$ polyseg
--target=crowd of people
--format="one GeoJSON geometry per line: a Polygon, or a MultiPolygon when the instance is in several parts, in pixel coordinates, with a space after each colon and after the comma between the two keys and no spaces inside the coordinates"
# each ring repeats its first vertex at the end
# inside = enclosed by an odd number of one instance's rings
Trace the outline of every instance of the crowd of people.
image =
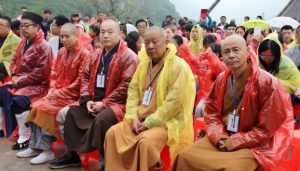
{"type": "MultiPolygon", "coordinates": [[[[148,171],[160,170],[164,165],[159,153],[168,145],[173,171],[213,171],[220,170],[233,171],[276,170],[277,164],[284,157],[290,146],[295,123],[299,120],[293,112],[293,105],[300,104],[300,25],[296,28],[286,25],[276,30],[272,28],[262,29],[256,27],[250,28],[236,24],[234,20],[227,22],[226,16],[220,17],[220,23],[215,23],[210,16],[202,17],[199,22],[194,22],[185,17],[178,20],[171,16],[167,16],[160,26],[155,26],[150,18],[140,19],[133,23],[129,17],[123,22],[111,15],[100,13],[93,17],[83,17],[78,13],[72,14],[70,18],[62,15],[53,16],[51,10],[44,10],[42,16],[23,7],[21,15],[13,21],[8,16],[0,15],[0,136],[9,138],[17,134],[18,138],[12,147],[18,158],[31,158],[30,163],[35,165],[48,163],[50,169],[58,169],[81,166],[80,154],[98,150],[100,155],[100,171],[148,171]],[[62,157],[56,159],[51,147],[53,142],[63,139],[66,150],[62,157]],[[205,132],[198,136],[193,127],[193,123],[196,117],[204,117],[205,132]]],[[[264,20],[259,15],[257,20],[264,20]]],[[[245,21],[251,19],[246,16],[245,21]]]]}

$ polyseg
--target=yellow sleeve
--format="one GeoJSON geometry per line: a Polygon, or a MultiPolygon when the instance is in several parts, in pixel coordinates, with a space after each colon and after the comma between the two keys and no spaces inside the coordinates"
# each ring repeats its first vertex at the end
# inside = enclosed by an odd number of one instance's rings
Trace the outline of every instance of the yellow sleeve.
{"type": "Polygon", "coordinates": [[[283,80],[281,80],[282,83],[285,89],[290,93],[295,93],[295,92],[299,87],[300,89],[300,73],[295,65],[290,65],[287,70],[286,75],[287,79],[283,80]]]}
{"type": "Polygon", "coordinates": [[[133,121],[134,119],[138,118],[138,108],[140,95],[139,92],[139,82],[140,84],[139,77],[140,65],[139,65],[129,85],[128,90],[128,95],[126,105],[126,110],[125,119],[129,121],[133,121]]]}

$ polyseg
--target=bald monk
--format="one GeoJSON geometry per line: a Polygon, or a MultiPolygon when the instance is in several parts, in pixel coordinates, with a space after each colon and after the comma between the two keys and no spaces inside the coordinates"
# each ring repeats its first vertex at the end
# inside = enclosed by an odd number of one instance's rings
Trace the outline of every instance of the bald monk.
{"type": "Polygon", "coordinates": [[[82,73],[86,62],[89,58],[89,52],[83,48],[78,38],[78,33],[75,25],[69,23],[64,25],[63,25],[60,36],[64,46],[59,52],[50,77],[50,88],[47,95],[41,99],[33,103],[32,108],[27,118],[27,123],[30,127],[32,132],[29,148],[24,151],[17,153],[17,157],[23,158],[35,157],[29,161],[32,164],[42,164],[54,159],[54,156],[51,150],[51,144],[55,139],[60,138],[59,130],[56,123],[56,115],[62,108],[75,102],[79,99],[80,91],[82,82],[81,81],[82,73]]]}
{"type": "Polygon", "coordinates": [[[217,171],[221,170],[228,171],[253,171],[258,168],[265,170],[276,170],[276,164],[283,156],[291,142],[291,133],[293,129],[292,115],[293,115],[291,103],[289,97],[278,80],[269,74],[257,67],[253,62],[246,58],[247,48],[245,40],[238,35],[232,35],[223,40],[221,45],[224,62],[228,68],[225,72],[219,75],[207,99],[204,118],[207,129],[207,135],[199,141],[183,150],[177,157],[173,167],[173,171],[217,171]]]}
{"type": "Polygon", "coordinates": [[[176,47],[173,45],[167,45],[166,35],[162,29],[156,27],[152,27],[144,33],[145,47],[139,54],[140,63],[136,72],[129,86],[125,118],[122,122],[110,128],[106,134],[105,145],[105,171],[143,171],[160,169],[163,163],[160,159],[160,153],[164,146],[169,145],[171,156],[174,157],[177,153],[179,149],[192,143],[193,139],[193,133],[192,114],[195,97],[195,91],[196,85],[192,71],[186,62],[182,59],[176,56],[176,47]]]}
{"type": "MultiPolygon", "coordinates": [[[[116,21],[109,19],[102,21],[100,38],[104,49],[96,51],[92,58],[91,65],[86,65],[84,73],[88,78],[88,83],[82,85],[84,90],[81,94],[80,101],[79,99],[80,105],[72,105],[67,111],[65,116],[60,116],[57,121],[64,126],[64,138],[67,149],[66,154],[61,158],[50,163],[50,169],[60,169],[68,167],[80,166],[81,163],[79,155],[81,153],[99,150],[101,155],[101,163],[104,163],[103,159],[104,151],[104,141],[106,132],[109,128],[123,119],[127,94],[128,86],[135,71],[138,63],[137,56],[133,51],[128,48],[126,43],[120,38],[120,26],[116,21]]],[[[63,112],[58,115],[64,115],[64,112],[63,112]]],[[[86,81],[86,78],[81,79],[86,81]]]]}

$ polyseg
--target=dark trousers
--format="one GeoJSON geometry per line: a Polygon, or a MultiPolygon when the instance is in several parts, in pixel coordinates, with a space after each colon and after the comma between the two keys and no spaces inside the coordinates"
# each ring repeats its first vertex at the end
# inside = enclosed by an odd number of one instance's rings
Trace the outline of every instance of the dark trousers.
{"type": "Polygon", "coordinates": [[[0,107],[4,108],[3,109],[4,119],[6,136],[9,137],[12,133],[16,127],[17,125],[15,114],[19,114],[30,109],[30,101],[29,97],[25,96],[17,96],[13,95],[9,92],[7,87],[0,87],[0,107]]]}
{"type": "Polygon", "coordinates": [[[104,145],[105,135],[108,129],[112,126],[118,122],[114,113],[110,108],[107,108],[98,113],[96,117],[91,116],[84,107],[74,106],[70,108],[67,114],[66,119],[64,126],[64,137],[65,143],[69,151],[76,151],[81,153],[88,152],[98,149],[103,157],[104,155],[104,145]],[[87,118],[81,119],[81,121],[76,120],[76,115],[82,115],[87,118]]]}

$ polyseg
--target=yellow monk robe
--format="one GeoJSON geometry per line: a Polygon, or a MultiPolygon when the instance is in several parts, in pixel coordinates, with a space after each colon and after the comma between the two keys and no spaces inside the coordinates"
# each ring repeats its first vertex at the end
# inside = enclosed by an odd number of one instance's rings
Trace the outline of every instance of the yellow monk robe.
{"type": "Polygon", "coordinates": [[[168,45],[168,49],[166,55],[162,61],[151,68],[152,62],[145,52],[145,48],[140,54],[141,62],[130,84],[129,89],[126,110],[125,120],[111,128],[106,134],[105,151],[105,166],[106,171],[138,170],[145,171],[161,167],[160,152],[165,145],[169,146],[172,158],[174,158],[180,149],[193,142],[193,117],[192,115],[195,97],[195,81],[192,73],[188,65],[183,60],[176,56],[176,48],[172,45],[168,45]],[[152,86],[153,90],[152,100],[147,107],[142,105],[142,101],[145,90],[150,80],[148,75],[156,75],[159,71],[159,75],[154,81],[152,86]],[[132,121],[137,118],[144,120],[144,123],[149,129],[137,135],[132,130],[132,121]]]}

